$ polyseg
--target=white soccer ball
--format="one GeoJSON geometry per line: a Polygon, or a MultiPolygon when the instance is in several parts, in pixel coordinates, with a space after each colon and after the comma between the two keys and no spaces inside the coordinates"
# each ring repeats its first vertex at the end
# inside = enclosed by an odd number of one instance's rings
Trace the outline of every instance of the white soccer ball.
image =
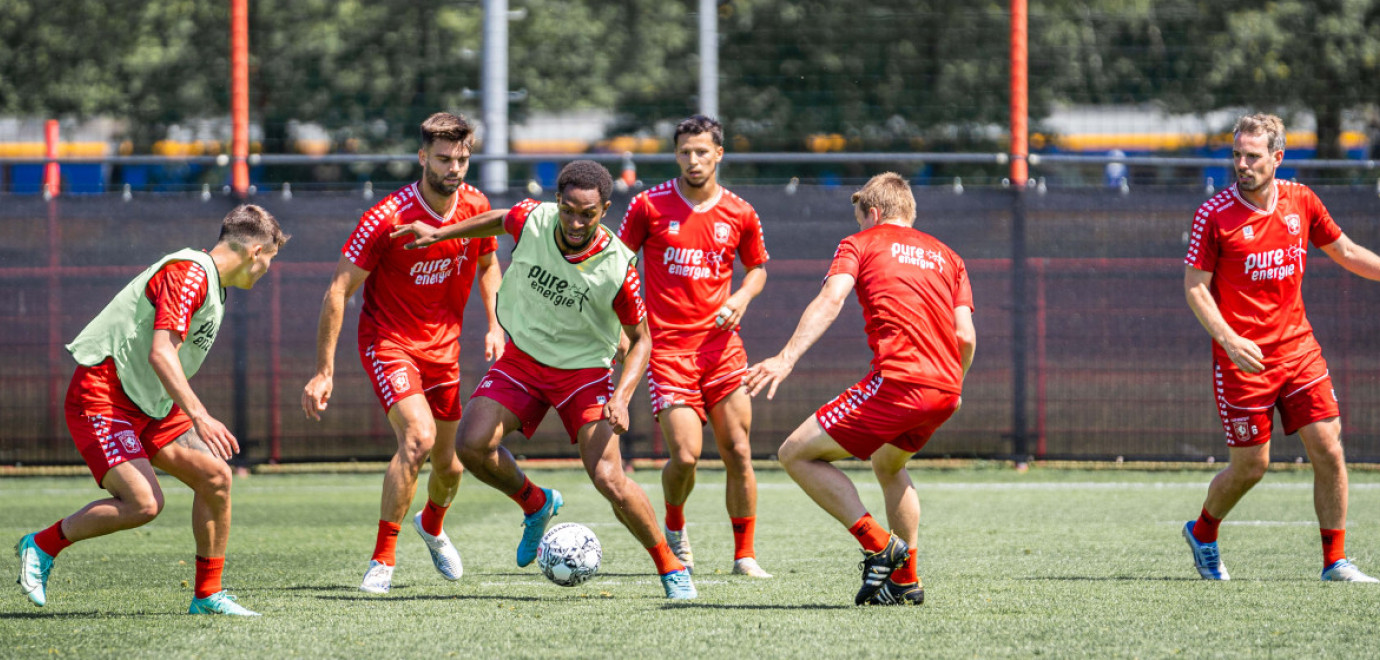
{"type": "Polygon", "coordinates": [[[546,531],[538,548],[536,562],[542,573],[555,584],[570,587],[583,583],[596,574],[602,560],[602,550],[599,540],[589,528],[577,523],[561,523],[546,531]]]}

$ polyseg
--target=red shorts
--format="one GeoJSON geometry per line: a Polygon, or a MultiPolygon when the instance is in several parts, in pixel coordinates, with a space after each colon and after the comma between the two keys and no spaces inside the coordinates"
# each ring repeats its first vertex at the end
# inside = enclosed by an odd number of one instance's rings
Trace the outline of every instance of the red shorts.
{"type": "Polygon", "coordinates": [[[134,459],[153,457],[162,448],[192,428],[192,422],[178,406],[174,405],[168,415],[161,419],[154,419],[141,410],[124,392],[112,359],[108,359],[93,367],[78,366],[66,393],[65,406],[66,421],[76,447],[89,467],[98,486],[112,467],[134,459]]]}
{"type": "Polygon", "coordinates": [[[1316,348],[1254,374],[1246,374],[1225,357],[1214,356],[1214,387],[1228,447],[1245,447],[1261,445],[1269,441],[1272,429],[1274,408],[1279,408],[1285,435],[1291,435],[1308,424],[1339,415],[1337,398],[1320,348],[1316,348]]]}
{"type": "Polygon", "coordinates": [[[884,444],[890,444],[911,453],[919,452],[933,434],[958,408],[960,395],[916,384],[884,379],[880,373],[874,372],[816,411],[816,419],[833,440],[858,459],[866,459],[884,444]]]}
{"type": "Polygon", "coordinates": [[[699,351],[687,353],[658,354],[655,347],[648,366],[649,391],[654,416],[673,406],[688,406],[694,410],[703,424],[707,419],[706,411],[740,388],[747,369],[747,358],[741,338],[735,333],[727,333],[725,339],[703,347],[699,351]]]}
{"type": "Polygon", "coordinates": [[[431,361],[424,355],[405,349],[386,339],[376,339],[371,342],[360,344],[360,358],[376,395],[386,411],[390,411],[397,401],[416,394],[424,394],[434,418],[441,421],[455,421],[461,418],[460,390],[460,372],[458,361],[431,361]]]}
{"type": "Polygon", "coordinates": [[[577,431],[588,423],[604,419],[604,408],[613,390],[612,370],[604,368],[560,369],[541,364],[509,342],[505,347],[503,355],[482,378],[472,397],[486,397],[499,403],[518,417],[523,435],[531,439],[550,407],[555,406],[573,445],[577,440],[577,431]]]}

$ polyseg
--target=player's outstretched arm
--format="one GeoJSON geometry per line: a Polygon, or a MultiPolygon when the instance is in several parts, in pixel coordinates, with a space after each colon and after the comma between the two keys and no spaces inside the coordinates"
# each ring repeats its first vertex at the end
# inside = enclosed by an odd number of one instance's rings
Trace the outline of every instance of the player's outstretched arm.
{"type": "Polygon", "coordinates": [[[1211,294],[1210,285],[1213,273],[1186,265],[1185,280],[1185,291],[1188,304],[1202,325],[1216,342],[1221,345],[1234,364],[1247,373],[1257,373],[1264,369],[1263,352],[1254,342],[1239,335],[1227,324],[1211,294]]]}
{"type": "Polygon", "coordinates": [[[498,261],[493,252],[479,257],[478,264],[480,272],[478,284],[488,323],[488,330],[485,336],[485,360],[492,362],[502,357],[505,344],[505,334],[497,319],[496,308],[496,295],[501,285],[502,275],[498,261]]]}
{"type": "Polygon", "coordinates": [[[740,287],[726,301],[715,320],[716,326],[728,330],[737,329],[749,305],[763,290],[767,276],[764,266],[759,265],[747,271],[740,287]]]}
{"type": "Polygon", "coordinates": [[[405,235],[411,235],[416,238],[404,247],[408,249],[416,249],[426,247],[437,242],[455,239],[497,236],[504,233],[503,220],[509,209],[494,209],[471,217],[456,223],[437,228],[420,221],[398,226],[390,234],[390,239],[405,235]]]}
{"type": "Polygon", "coordinates": [[[821,291],[805,310],[792,336],[779,354],[750,367],[745,382],[751,396],[756,396],[764,387],[768,388],[768,399],[773,399],[778,385],[790,374],[798,360],[822,335],[837,317],[849,293],[853,288],[855,280],[851,274],[836,274],[827,278],[821,291]]]}
{"type": "Polygon", "coordinates": [[[615,433],[622,434],[628,430],[630,421],[628,406],[635,389],[646,371],[651,351],[651,339],[647,321],[644,317],[637,325],[623,325],[623,334],[627,337],[628,344],[618,382],[605,408],[605,413],[615,433]]]}
{"type": "Polygon", "coordinates": [[[237,440],[224,425],[209,414],[192,389],[184,373],[177,352],[183,341],[172,330],[155,328],[148,361],[167,393],[191,420],[198,436],[218,458],[229,459],[239,451],[237,440]]]}
{"type": "Polygon", "coordinates": [[[1370,250],[1353,242],[1347,235],[1342,234],[1339,239],[1328,245],[1320,247],[1330,258],[1347,270],[1361,277],[1372,280],[1380,280],[1380,257],[1370,250]]]}
{"type": "Polygon", "coordinates": [[[366,280],[370,272],[358,267],[342,254],[330,285],[323,299],[319,320],[316,347],[316,372],[304,388],[301,403],[305,416],[319,421],[321,412],[326,409],[333,390],[334,355],[342,325],[346,302],[366,280]]]}

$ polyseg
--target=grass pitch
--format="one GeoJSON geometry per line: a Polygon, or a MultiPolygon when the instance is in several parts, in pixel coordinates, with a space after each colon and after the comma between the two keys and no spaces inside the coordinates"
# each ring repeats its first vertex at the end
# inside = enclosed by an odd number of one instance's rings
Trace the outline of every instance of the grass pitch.
{"type": "MultiPolygon", "coordinates": [[[[188,490],[164,475],[167,509],[149,526],[77,544],[63,553],[51,573],[48,607],[35,609],[11,583],[18,562],[6,551],[0,605],[0,657],[421,657],[1202,657],[1372,657],[1379,646],[1380,585],[1322,584],[1318,533],[1311,502],[1311,472],[1273,473],[1247,497],[1223,526],[1221,544],[1232,582],[1199,581],[1179,527],[1198,512],[1211,473],[985,469],[913,469],[922,503],[921,568],[928,602],[921,608],[854,608],[850,602],[859,582],[857,543],[778,471],[759,471],[759,560],[776,578],[765,582],[731,575],[732,540],[723,502],[723,472],[703,470],[688,509],[701,599],[687,604],[666,602],[648,556],[619,524],[580,471],[534,471],[534,481],[563,490],[567,504],[557,519],[590,525],[606,551],[600,575],[581,587],[560,588],[512,560],[522,515],[515,504],[468,476],[446,524],[465,561],[465,576],[455,584],[439,577],[409,523],[401,533],[393,591],[381,597],[357,591],[372,548],[382,475],[257,475],[236,481],[234,526],[224,580],[243,604],[265,615],[253,620],[186,616],[193,570],[188,490]]],[[[0,478],[0,536],[6,544],[67,514],[101,493],[88,478],[0,478]]],[[[1380,574],[1380,474],[1353,472],[1348,545],[1351,557],[1364,569],[1380,574]]],[[[881,495],[868,471],[852,471],[865,502],[882,519],[881,495]]],[[[634,476],[661,510],[658,472],[640,469],[634,476]]]]}

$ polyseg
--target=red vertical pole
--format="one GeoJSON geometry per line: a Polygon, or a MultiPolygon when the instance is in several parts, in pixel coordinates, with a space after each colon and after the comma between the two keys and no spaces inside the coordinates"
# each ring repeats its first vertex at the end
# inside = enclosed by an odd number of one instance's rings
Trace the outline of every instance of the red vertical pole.
{"type": "Polygon", "coordinates": [[[1011,147],[1010,178],[1013,185],[1024,186],[1028,177],[1028,65],[1027,0],[1011,0],[1010,69],[1010,137],[1011,147]]]}
{"type": "Polygon", "coordinates": [[[247,195],[249,184],[248,160],[249,148],[248,130],[249,126],[248,71],[249,66],[248,35],[248,0],[231,0],[231,102],[232,124],[232,190],[240,199],[247,195]]]}
{"type": "Polygon", "coordinates": [[[45,124],[45,157],[50,160],[45,165],[43,180],[43,193],[50,197],[56,197],[60,190],[60,168],[58,163],[51,160],[59,157],[59,121],[50,118],[45,124]]]}
{"type": "Polygon", "coordinates": [[[1036,458],[1042,458],[1046,453],[1046,419],[1047,399],[1046,340],[1046,279],[1045,275],[1047,259],[1042,258],[1034,261],[1036,276],[1036,439],[1036,458]]]}
{"type": "MultiPolygon", "coordinates": [[[[64,357],[64,345],[62,331],[61,260],[61,242],[59,202],[55,197],[47,201],[48,239],[47,289],[48,325],[48,410],[50,438],[55,439],[61,437],[64,421],[62,410],[63,403],[62,374],[68,364],[64,357]]],[[[48,166],[56,169],[56,163],[48,166]]]]}
{"type": "Polygon", "coordinates": [[[270,383],[269,396],[270,418],[270,464],[279,464],[281,457],[281,426],[282,420],[280,396],[281,376],[281,292],[282,286],[281,269],[275,269],[271,271],[270,346],[270,383]]]}

